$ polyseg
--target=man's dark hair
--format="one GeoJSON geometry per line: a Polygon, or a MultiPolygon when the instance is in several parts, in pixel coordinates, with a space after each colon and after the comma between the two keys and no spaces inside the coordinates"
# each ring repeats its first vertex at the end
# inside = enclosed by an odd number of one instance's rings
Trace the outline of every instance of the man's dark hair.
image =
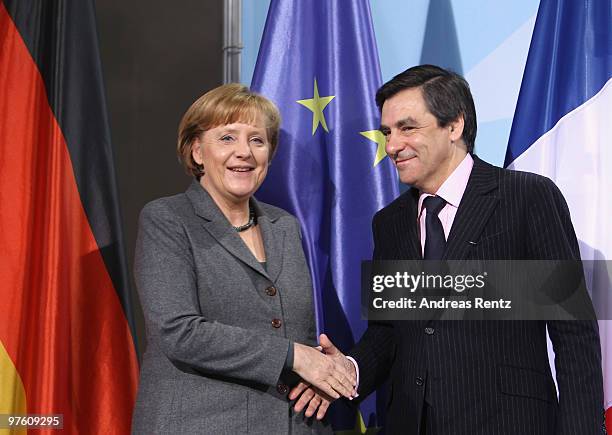
{"type": "Polygon", "coordinates": [[[469,153],[473,152],[477,129],[475,108],[472,96],[467,81],[457,73],[432,65],[421,65],[410,68],[396,76],[379,88],[376,94],[376,104],[381,111],[385,101],[403,90],[411,88],[421,88],[424,100],[428,110],[436,117],[439,127],[444,127],[462,115],[464,120],[464,128],[462,136],[469,153]]]}

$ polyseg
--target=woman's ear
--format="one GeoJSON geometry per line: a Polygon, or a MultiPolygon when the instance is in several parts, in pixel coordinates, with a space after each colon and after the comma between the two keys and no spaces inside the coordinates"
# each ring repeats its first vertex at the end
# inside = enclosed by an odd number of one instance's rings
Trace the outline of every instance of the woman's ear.
{"type": "Polygon", "coordinates": [[[191,147],[191,151],[193,160],[199,165],[203,164],[202,152],[201,147],[201,142],[199,138],[197,138],[193,140],[191,147]]]}

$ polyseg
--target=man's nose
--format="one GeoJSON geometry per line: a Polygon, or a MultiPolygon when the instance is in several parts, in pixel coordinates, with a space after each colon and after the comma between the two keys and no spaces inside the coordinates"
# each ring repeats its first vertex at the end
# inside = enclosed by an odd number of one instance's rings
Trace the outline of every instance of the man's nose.
{"type": "Polygon", "coordinates": [[[399,139],[397,135],[392,132],[386,135],[386,139],[385,150],[388,155],[392,157],[398,153],[403,147],[402,143],[399,139]]]}

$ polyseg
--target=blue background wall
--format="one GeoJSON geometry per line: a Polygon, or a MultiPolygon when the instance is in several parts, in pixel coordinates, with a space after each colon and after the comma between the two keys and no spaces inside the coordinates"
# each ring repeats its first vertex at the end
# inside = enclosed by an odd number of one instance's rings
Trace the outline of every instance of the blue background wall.
{"type": "MultiPolygon", "coordinates": [[[[478,134],[476,142],[476,153],[484,159],[496,165],[502,166],[504,157],[538,6],[539,0],[515,0],[511,2],[501,2],[486,0],[371,0],[372,16],[377,40],[382,77],[385,81],[409,67],[422,63],[432,63],[451,68],[464,75],[470,84],[475,101],[478,118],[478,134]]],[[[241,82],[250,84],[270,0],[243,0],[243,34],[244,48],[242,62],[241,82]]]]}

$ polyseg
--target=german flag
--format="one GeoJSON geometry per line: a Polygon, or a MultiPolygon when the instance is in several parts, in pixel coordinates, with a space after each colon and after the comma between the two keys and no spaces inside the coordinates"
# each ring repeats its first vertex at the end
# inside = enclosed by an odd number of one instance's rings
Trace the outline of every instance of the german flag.
{"type": "MultiPolygon", "coordinates": [[[[0,0],[0,414],[63,414],[63,433],[98,434],[129,433],[137,386],[138,366],[135,348],[127,272],[118,205],[116,181],[102,78],[93,0],[0,0]]],[[[37,429],[28,432],[57,433],[53,430],[37,429]]]]}

